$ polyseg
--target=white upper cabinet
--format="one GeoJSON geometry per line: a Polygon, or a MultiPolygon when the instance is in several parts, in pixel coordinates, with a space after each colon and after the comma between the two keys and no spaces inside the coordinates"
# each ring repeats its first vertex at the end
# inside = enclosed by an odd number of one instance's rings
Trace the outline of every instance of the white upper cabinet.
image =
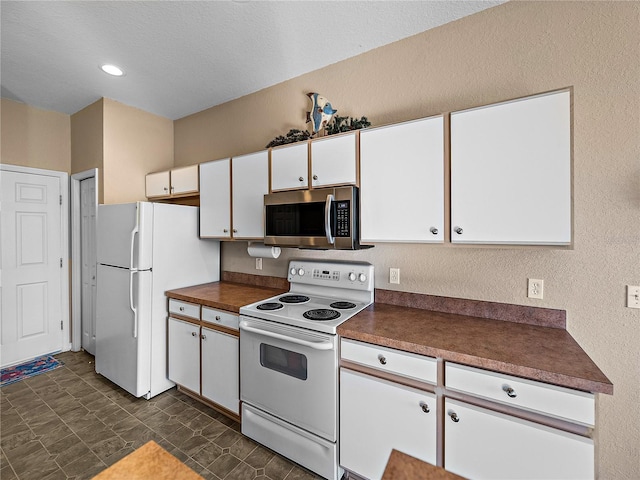
{"type": "Polygon", "coordinates": [[[444,121],[442,115],[415,121],[360,131],[360,154],[361,242],[444,242],[444,121]]]}
{"type": "Polygon", "coordinates": [[[350,133],[320,138],[311,141],[311,184],[314,188],[333,185],[357,185],[358,181],[357,174],[357,147],[358,137],[357,132],[350,132],[350,133]]]}
{"type": "Polygon", "coordinates": [[[146,196],[149,198],[163,197],[182,196],[197,194],[199,189],[198,165],[190,165],[190,166],[175,168],[168,171],[157,172],[146,175],[146,196]]]}
{"type": "Polygon", "coordinates": [[[147,198],[169,196],[170,194],[170,171],[163,171],[161,172],[147,174],[145,178],[145,188],[147,198]]]}
{"type": "Polygon", "coordinates": [[[563,90],[479,108],[451,113],[451,238],[454,243],[518,244],[565,245],[571,242],[571,91],[563,90]]]}
{"type": "Polygon", "coordinates": [[[268,150],[232,158],[232,176],[233,238],[264,238],[263,214],[264,195],[268,193],[268,150]]]}
{"type": "Polygon", "coordinates": [[[231,238],[231,160],[229,158],[200,164],[200,207],[199,211],[200,219],[200,237],[207,238],[231,238]]]}
{"type": "Polygon", "coordinates": [[[294,189],[303,189],[308,188],[308,142],[301,142],[294,144],[275,148],[271,150],[271,190],[276,191],[294,189]]]}
{"type": "Polygon", "coordinates": [[[198,165],[193,165],[185,167],[171,169],[171,195],[180,195],[192,193],[197,193],[199,188],[198,181],[198,165]]]}

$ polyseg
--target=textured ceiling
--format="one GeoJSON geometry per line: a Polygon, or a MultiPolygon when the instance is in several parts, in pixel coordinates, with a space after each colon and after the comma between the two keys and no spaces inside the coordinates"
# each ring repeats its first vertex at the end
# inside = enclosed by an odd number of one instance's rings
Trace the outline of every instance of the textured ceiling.
{"type": "Polygon", "coordinates": [[[71,114],[104,96],[173,120],[251,93],[286,80],[499,4],[503,0],[391,1],[246,1],[2,1],[0,5],[1,29],[1,96],[41,108],[71,114]],[[115,78],[104,74],[98,67],[105,63],[115,63],[126,71],[125,77],[115,78]]]}

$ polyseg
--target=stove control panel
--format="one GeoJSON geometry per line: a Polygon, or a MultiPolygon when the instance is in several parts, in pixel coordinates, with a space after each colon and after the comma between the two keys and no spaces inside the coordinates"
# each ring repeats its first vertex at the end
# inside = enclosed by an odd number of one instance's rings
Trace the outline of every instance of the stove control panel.
{"type": "Polygon", "coordinates": [[[360,290],[373,291],[373,265],[365,262],[314,261],[308,260],[291,260],[288,272],[288,281],[293,283],[354,289],[360,290]]]}

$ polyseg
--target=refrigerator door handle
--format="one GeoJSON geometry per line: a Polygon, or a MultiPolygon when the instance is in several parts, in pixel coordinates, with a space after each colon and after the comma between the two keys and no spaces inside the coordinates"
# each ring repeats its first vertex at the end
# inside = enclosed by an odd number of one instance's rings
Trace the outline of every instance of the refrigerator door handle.
{"type": "Polygon", "coordinates": [[[130,308],[134,315],[133,338],[137,338],[138,320],[137,308],[134,306],[133,297],[133,275],[139,272],[135,270],[130,270],[129,283],[129,294],[130,308]]]}
{"type": "Polygon", "coordinates": [[[136,236],[139,232],[139,223],[137,222],[135,226],[132,230],[131,232],[130,249],[130,268],[132,271],[136,271],[137,269],[134,265],[134,256],[135,238],[136,236]]]}

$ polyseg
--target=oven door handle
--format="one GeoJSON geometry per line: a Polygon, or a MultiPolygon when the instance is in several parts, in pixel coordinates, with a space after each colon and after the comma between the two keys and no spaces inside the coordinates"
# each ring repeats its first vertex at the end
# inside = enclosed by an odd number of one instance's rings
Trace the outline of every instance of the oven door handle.
{"type": "Polygon", "coordinates": [[[329,350],[333,349],[333,343],[329,341],[324,341],[316,342],[304,340],[296,337],[282,334],[271,331],[253,327],[248,325],[245,321],[240,323],[241,329],[252,333],[286,341],[311,348],[317,350],[329,350]]]}
{"type": "Polygon", "coordinates": [[[328,194],[326,198],[325,205],[325,230],[327,241],[330,245],[334,245],[335,239],[332,234],[331,227],[331,204],[335,199],[332,194],[328,194]]]}

